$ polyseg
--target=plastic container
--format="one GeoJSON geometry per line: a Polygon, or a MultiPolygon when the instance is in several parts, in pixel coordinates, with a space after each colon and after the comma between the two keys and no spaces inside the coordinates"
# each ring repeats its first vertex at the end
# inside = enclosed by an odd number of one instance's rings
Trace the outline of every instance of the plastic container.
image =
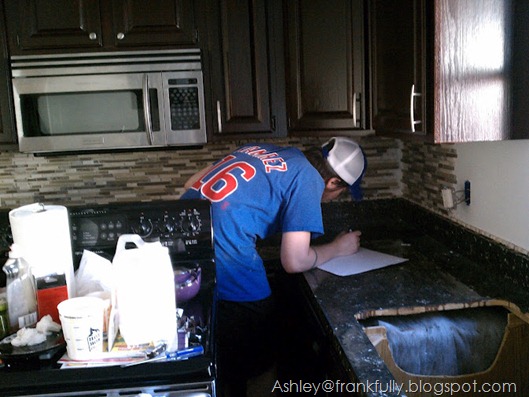
{"type": "Polygon", "coordinates": [[[14,332],[21,328],[35,324],[37,321],[37,306],[35,282],[29,265],[23,258],[19,248],[16,244],[13,244],[9,253],[9,258],[2,268],[7,277],[6,284],[6,291],[10,328],[14,332]]]}
{"type": "Polygon", "coordinates": [[[63,333],[67,344],[67,352],[70,359],[75,360],[86,360],[100,356],[103,350],[104,303],[102,299],[94,297],[79,297],[65,300],[58,304],[59,315],[63,333]]]}
{"type": "Polygon", "coordinates": [[[10,328],[9,316],[7,306],[7,301],[4,295],[0,296],[0,339],[2,339],[9,334],[10,328]]]}
{"type": "Polygon", "coordinates": [[[113,263],[119,323],[119,330],[127,345],[139,345],[152,343],[165,342],[170,349],[177,341],[177,326],[174,276],[171,261],[167,247],[163,247],[159,242],[151,243],[144,242],[139,235],[132,235],[126,234],[119,237],[113,263]],[[137,248],[127,249],[125,248],[128,243],[134,244],[137,248]]]}

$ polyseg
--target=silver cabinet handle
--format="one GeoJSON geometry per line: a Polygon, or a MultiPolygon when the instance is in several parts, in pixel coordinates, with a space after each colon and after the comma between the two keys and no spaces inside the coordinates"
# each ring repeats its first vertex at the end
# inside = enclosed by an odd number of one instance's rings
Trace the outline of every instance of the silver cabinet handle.
{"type": "Polygon", "coordinates": [[[123,40],[125,36],[125,34],[121,32],[118,32],[116,36],[118,40],[123,40]]]}
{"type": "Polygon", "coordinates": [[[97,34],[94,32],[90,32],[88,36],[90,40],[96,40],[97,38],[97,34]]]}
{"type": "Polygon", "coordinates": [[[219,133],[222,133],[223,126],[222,125],[222,118],[221,105],[220,101],[217,100],[216,105],[217,114],[218,130],[219,133]]]}
{"type": "Polygon", "coordinates": [[[153,133],[151,125],[151,113],[149,97],[149,78],[147,72],[143,77],[143,83],[142,92],[143,96],[144,114],[145,121],[146,127],[147,138],[150,145],[153,145],[154,140],[153,133]]]}
{"type": "Polygon", "coordinates": [[[414,101],[415,97],[419,97],[423,95],[420,93],[416,93],[415,90],[415,86],[414,83],[411,87],[410,104],[410,121],[412,134],[416,132],[415,127],[415,125],[422,123],[422,121],[420,120],[415,121],[414,108],[414,101]]]}
{"type": "Polygon", "coordinates": [[[353,117],[354,125],[356,128],[357,124],[357,115],[356,108],[357,94],[355,91],[353,94],[353,117]]]}

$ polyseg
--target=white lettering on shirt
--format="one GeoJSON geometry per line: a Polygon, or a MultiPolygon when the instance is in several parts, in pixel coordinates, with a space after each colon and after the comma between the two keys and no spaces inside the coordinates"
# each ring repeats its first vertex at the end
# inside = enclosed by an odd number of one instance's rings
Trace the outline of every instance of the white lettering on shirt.
{"type": "Polygon", "coordinates": [[[244,153],[256,158],[260,160],[263,164],[265,168],[265,172],[269,173],[273,171],[277,171],[284,172],[288,169],[286,161],[275,152],[270,152],[265,149],[258,146],[250,146],[239,149],[238,152],[244,153]]]}

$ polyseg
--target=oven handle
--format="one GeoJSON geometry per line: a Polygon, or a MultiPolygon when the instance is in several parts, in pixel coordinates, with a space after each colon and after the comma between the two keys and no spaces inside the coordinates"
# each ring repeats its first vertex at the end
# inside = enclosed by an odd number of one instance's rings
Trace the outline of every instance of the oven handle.
{"type": "Polygon", "coordinates": [[[142,91],[143,95],[144,113],[145,122],[146,126],[146,131],[149,144],[152,146],[154,141],[153,133],[151,125],[151,111],[149,99],[149,78],[146,72],[143,77],[143,87],[142,91]]]}

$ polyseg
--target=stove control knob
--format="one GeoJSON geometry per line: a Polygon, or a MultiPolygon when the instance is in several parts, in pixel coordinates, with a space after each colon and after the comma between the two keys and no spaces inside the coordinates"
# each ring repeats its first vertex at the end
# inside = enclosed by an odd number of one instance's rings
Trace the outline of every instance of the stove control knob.
{"type": "Polygon", "coordinates": [[[163,220],[162,225],[162,231],[167,233],[171,233],[173,232],[175,227],[173,219],[166,215],[163,220]]]}
{"type": "Polygon", "coordinates": [[[195,217],[189,216],[187,217],[182,219],[181,226],[181,228],[184,233],[188,233],[193,232],[197,230],[199,225],[198,221],[195,217]]]}
{"type": "Polygon", "coordinates": [[[152,222],[148,219],[143,218],[145,217],[141,217],[138,223],[138,227],[136,231],[141,237],[145,237],[150,235],[153,231],[153,227],[152,222]]]}
{"type": "Polygon", "coordinates": [[[185,233],[190,231],[190,219],[188,218],[183,218],[182,217],[180,226],[182,231],[183,232],[185,233]]]}

